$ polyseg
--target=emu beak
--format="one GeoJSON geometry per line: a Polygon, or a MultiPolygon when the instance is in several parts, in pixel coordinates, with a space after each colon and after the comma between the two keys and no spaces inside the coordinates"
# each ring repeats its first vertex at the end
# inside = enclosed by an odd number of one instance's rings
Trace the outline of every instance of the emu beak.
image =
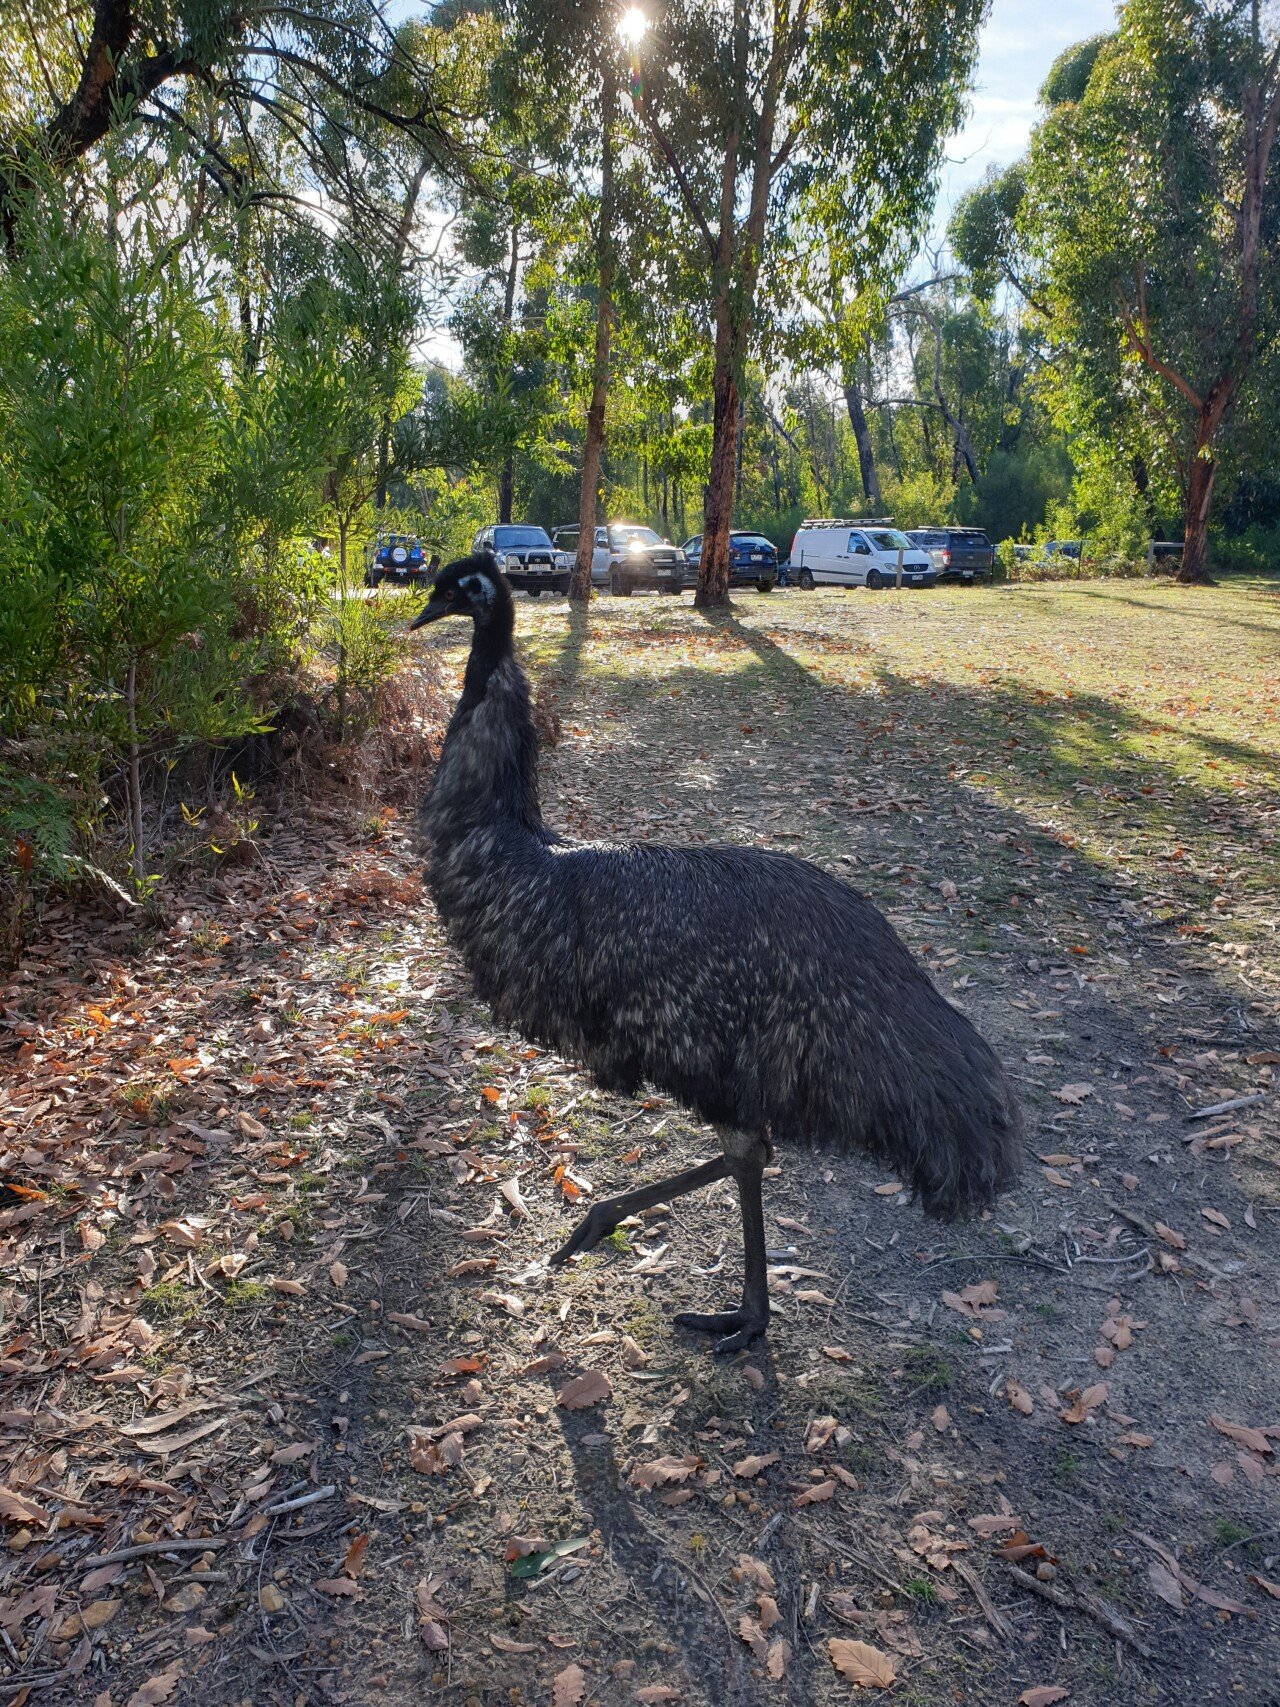
{"type": "Polygon", "coordinates": [[[446,598],[433,596],[423,610],[410,624],[410,631],[415,631],[428,624],[438,620],[450,614],[450,607],[446,598]]]}

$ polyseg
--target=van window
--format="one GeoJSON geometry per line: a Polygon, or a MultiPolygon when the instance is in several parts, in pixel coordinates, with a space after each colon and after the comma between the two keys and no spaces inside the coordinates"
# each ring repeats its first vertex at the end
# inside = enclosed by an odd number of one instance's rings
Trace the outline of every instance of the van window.
{"type": "Polygon", "coordinates": [[[847,552],[851,554],[861,552],[865,554],[870,551],[870,547],[864,535],[859,532],[849,534],[847,552]]]}

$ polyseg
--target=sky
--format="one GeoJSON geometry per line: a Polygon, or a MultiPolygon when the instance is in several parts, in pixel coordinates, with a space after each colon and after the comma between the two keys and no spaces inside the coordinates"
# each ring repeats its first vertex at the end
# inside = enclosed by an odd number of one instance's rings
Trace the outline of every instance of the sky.
{"type": "Polygon", "coordinates": [[[1037,92],[1053,62],[1063,49],[1089,36],[1115,27],[1115,0],[995,0],[980,39],[978,66],[971,98],[971,117],[961,132],[949,142],[935,215],[935,232],[940,236],[958,199],[981,179],[988,166],[1008,164],[1024,152],[1038,114],[1037,92]]]}

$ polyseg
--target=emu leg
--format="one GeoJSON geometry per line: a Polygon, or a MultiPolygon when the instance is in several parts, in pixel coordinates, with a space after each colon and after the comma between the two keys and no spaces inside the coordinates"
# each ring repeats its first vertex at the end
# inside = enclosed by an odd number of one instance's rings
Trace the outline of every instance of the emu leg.
{"type": "Polygon", "coordinates": [[[566,1242],[548,1259],[552,1265],[562,1265],[572,1256],[592,1249],[628,1217],[654,1205],[686,1194],[725,1177],[731,1171],[729,1161],[723,1155],[666,1180],[654,1183],[594,1204],[566,1242]]]}
{"type": "Polygon", "coordinates": [[[715,1313],[679,1312],[674,1319],[678,1325],[699,1331],[727,1335],[714,1345],[717,1354],[729,1354],[745,1348],[765,1332],[769,1316],[766,1249],[762,1192],[763,1171],[768,1151],[762,1143],[741,1158],[736,1158],[728,1165],[738,1185],[742,1216],[744,1247],[744,1282],[741,1306],[736,1309],[715,1313]]]}

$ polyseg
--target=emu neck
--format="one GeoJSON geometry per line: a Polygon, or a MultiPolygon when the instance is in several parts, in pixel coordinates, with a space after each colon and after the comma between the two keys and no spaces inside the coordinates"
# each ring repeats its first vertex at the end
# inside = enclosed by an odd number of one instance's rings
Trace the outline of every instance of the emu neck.
{"type": "Polygon", "coordinates": [[[506,822],[544,839],[537,784],[537,739],[531,715],[527,680],[514,652],[511,612],[499,611],[489,621],[476,625],[461,696],[452,716],[426,808],[428,830],[438,845],[447,845],[483,825],[506,822]]]}

